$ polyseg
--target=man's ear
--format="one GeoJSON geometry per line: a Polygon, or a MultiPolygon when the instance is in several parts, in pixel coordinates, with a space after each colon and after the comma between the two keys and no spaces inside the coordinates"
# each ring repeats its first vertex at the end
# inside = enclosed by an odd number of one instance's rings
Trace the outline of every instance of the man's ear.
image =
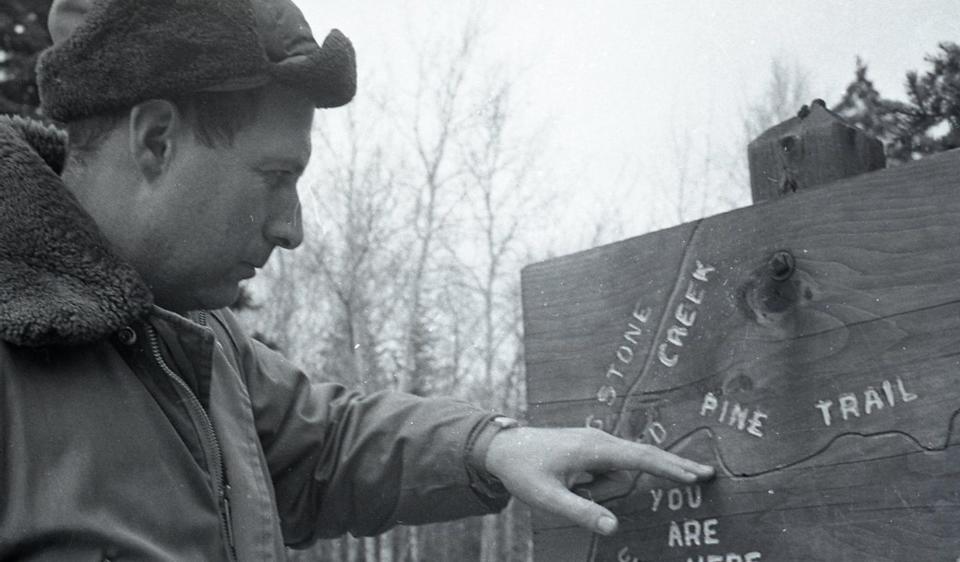
{"type": "Polygon", "coordinates": [[[178,108],[171,101],[155,99],[138,104],[130,110],[129,131],[130,149],[133,159],[143,176],[149,180],[156,178],[167,167],[175,152],[176,131],[183,125],[182,117],[178,108]]]}

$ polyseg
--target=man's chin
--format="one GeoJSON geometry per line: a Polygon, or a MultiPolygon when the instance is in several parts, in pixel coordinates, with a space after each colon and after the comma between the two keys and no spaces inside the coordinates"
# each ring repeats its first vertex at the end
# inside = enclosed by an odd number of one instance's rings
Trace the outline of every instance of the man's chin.
{"type": "Polygon", "coordinates": [[[242,299],[241,291],[239,284],[234,282],[196,294],[194,301],[193,309],[198,310],[214,310],[228,307],[233,305],[242,299]]]}
{"type": "Polygon", "coordinates": [[[154,288],[155,303],[161,307],[179,313],[183,313],[196,310],[215,310],[231,306],[238,303],[242,305],[244,298],[244,293],[241,288],[239,279],[222,279],[215,284],[211,283],[200,287],[194,285],[188,289],[173,291],[162,291],[154,288]]]}
{"type": "Polygon", "coordinates": [[[213,300],[207,308],[210,309],[215,309],[229,307],[233,306],[239,303],[243,300],[243,293],[239,284],[233,284],[228,290],[224,290],[222,296],[213,300]]]}

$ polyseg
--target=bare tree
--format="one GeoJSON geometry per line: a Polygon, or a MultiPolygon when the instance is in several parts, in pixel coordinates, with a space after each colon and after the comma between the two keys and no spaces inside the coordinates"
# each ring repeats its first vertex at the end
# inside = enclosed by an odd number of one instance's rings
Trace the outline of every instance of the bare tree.
{"type": "MultiPolygon", "coordinates": [[[[520,405],[509,402],[517,366],[516,357],[522,343],[519,337],[516,311],[521,304],[515,300],[520,265],[514,260],[523,244],[524,225],[529,211],[543,207],[542,190],[535,189],[529,176],[538,153],[529,142],[518,142],[511,133],[510,81],[495,80],[483,107],[476,112],[471,135],[463,143],[461,150],[466,169],[464,180],[469,187],[466,204],[472,215],[468,221],[474,232],[470,247],[460,251],[465,287],[478,304],[481,339],[476,348],[479,366],[479,388],[485,393],[479,398],[493,409],[502,411],[517,409],[520,405]]],[[[481,539],[481,562],[505,561],[513,549],[513,511],[508,509],[504,516],[484,518],[481,539]]]]}
{"type": "Polygon", "coordinates": [[[813,98],[810,87],[809,72],[796,62],[789,62],[780,56],[771,59],[765,88],[760,96],[751,102],[747,103],[741,111],[741,134],[734,145],[729,176],[736,185],[745,186],[749,192],[750,179],[747,157],[747,145],[766,130],[796,115],[802,106],[811,102],[813,98]]]}
{"type": "Polygon", "coordinates": [[[781,58],[776,57],[771,60],[766,88],[763,94],[744,109],[742,119],[744,137],[747,142],[751,141],[769,128],[795,115],[802,105],[808,104],[811,100],[808,72],[797,63],[790,63],[781,58]]]}
{"type": "Polygon", "coordinates": [[[782,58],[773,58],[770,63],[769,74],[762,94],[756,99],[745,104],[741,111],[739,132],[720,138],[716,137],[712,114],[698,123],[687,123],[677,120],[677,126],[672,129],[669,158],[666,165],[657,166],[655,176],[663,194],[661,207],[649,225],[654,228],[661,228],[700,218],[749,203],[749,173],[747,163],[747,144],[768,128],[794,115],[803,104],[810,102],[808,74],[800,65],[787,63],[782,58]]]}
{"type": "MultiPolygon", "coordinates": [[[[246,314],[260,331],[276,334],[289,355],[327,378],[366,390],[391,388],[419,394],[451,393],[479,401],[491,409],[511,413],[522,412],[524,400],[519,292],[519,271],[533,246],[530,216],[544,212],[549,202],[533,175],[539,144],[532,134],[516,126],[512,81],[497,64],[484,62],[482,17],[474,14],[448,42],[439,41],[420,51],[418,71],[410,92],[391,90],[381,103],[362,102],[351,109],[319,118],[315,138],[317,156],[306,180],[311,187],[303,197],[308,237],[293,259],[281,258],[253,292],[263,306],[246,314]]],[[[461,559],[478,549],[482,561],[529,558],[529,526],[521,520],[526,512],[512,505],[503,516],[412,528],[399,528],[380,537],[322,543],[314,549],[315,555],[337,560],[389,562],[408,560],[461,559]]]]}
{"type": "Polygon", "coordinates": [[[438,248],[451,216],[462,197],[461,185],[456,181],[464,171],[456,153],[458,137],[463,131],[463,122],[467,117],[468,75],[475,52],[480,31],[479,21],[475,16],[467,21],[454,44],[419,53],[418,78],[413,99],[413,111],[409,121],[400,125],[413,149],[412,159],[416,164],[416,175],[409,180],[414,204],[410,221],[415,236],[407,282],[407,301],[408,315],[405,329],[403,358],[397,386],[400,391],[417,393],[424,377],[431,369],[424,348],[429,346],[429,320],[425,308],[429,286],[443,268],[438,262],[438,248]]]}

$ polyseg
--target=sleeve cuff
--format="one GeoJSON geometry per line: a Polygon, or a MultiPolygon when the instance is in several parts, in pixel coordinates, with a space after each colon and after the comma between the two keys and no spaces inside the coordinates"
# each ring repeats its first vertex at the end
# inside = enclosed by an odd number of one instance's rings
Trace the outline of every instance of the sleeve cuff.
{"type": "Polygon", "coordinates": [[[501,511],[507,504],[511,496],[500,480],[488,472],[485,467],[485,458],[491,442],[498,432],[520,424],[516,420],[499,415],[493,414],[482,419],[471,431],[467,439],[465,462],[471,488],[483,504],[492,511],[501,511]]]}

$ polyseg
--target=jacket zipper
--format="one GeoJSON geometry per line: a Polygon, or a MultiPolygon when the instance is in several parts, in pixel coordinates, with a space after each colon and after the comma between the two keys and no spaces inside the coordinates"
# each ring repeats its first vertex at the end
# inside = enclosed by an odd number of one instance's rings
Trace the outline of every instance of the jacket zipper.
{"type": "Polygon", "coordinates": [[[190,387],[167,364],[161,354],[158,336],[152,326],[147,325],[145,328],[153,358],[163,372],[185,393],[189,407],[198,415],[202,422],[202,432],[206,437],[208,448],[212,453],[214,460],[211,470],[220,505],[220,511],[221,527],[228,541],[230,560],[236,560],[235,547],[230,505],[228,494],[229,486],[225,483],[222,450],[211,420],[206,411],[190,387]]]}

